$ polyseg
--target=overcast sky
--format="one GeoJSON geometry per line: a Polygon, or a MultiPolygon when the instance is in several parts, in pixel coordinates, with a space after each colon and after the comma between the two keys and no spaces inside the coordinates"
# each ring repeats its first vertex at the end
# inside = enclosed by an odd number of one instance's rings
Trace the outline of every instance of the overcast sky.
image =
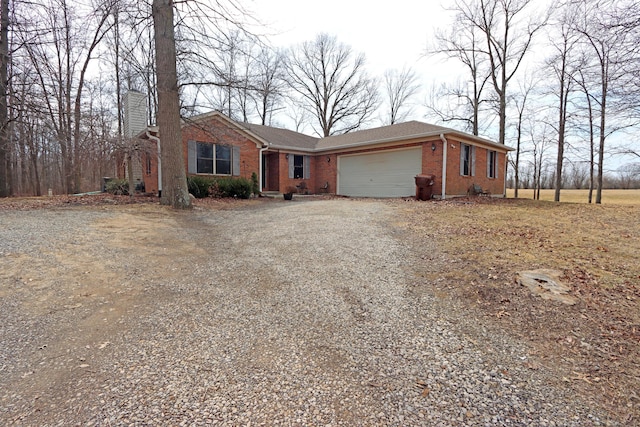
{"type": "MultiPolygon", "coordinates": [[[[273,45],[279,47],[288,47],[309,40],[313,40],[317,34],[324,32],[337,37],[338,41],[352,47],[355,53],[365,53],[367,60],[367,69],[371,75],[381,77],[386,69],[402,69],[404,65],[415,71],[425,92],[433,81],[456,80],[456,64],[451,62],[447,64],[435,58],[425,58],[424,54],[429,40],[434,28],[445,25],[451,21],[449,13],[437,1],[397,0],[373,5],[372,1],[352,0],[325,0],[313,6],[309,3],[296,0],[275,0],[263,1],[257,0],[249,5],[258,20],[267,25],[272,34],[269,38],[273,45]]],[[[424,115],[420,108],[416,108],[413,115],[408,119],[425,120],[424,115]]],[[[423,93],[415,99],[415,103],[422,103],[427,94],[423,93]]]]}
{"type": "Polygon", "coordinates": [[[252,3],[256,16],[280,34],[271,37],[274,45],[286,46],[313,39],[319,33],[323,32],[337,36],[338,40],[352,47],[357,52],[365,52],[371,73],[383,72],[387,68],[416,65],[425,50],[429,36],[434,28],[449,21],[448,14],[436,1],[397,0],[373,5],[372,1],[349,0],[324,0],[315,7],[310,7],[309,3],[293,0],[269,0],[252,3]]]}

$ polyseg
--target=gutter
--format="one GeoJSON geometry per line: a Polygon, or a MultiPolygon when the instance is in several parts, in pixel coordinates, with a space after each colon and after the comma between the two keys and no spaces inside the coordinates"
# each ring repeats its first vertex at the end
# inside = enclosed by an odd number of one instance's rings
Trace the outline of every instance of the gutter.
{"type": "Polygon", "coordinates": [[[162,189],[162,168],[161,151],[160,138],[152,135],[148,129],[146,131],[146,136],[150,139],[155,141],[157,146],[158,170],[157,174],[158,184],[158,196],[161,197],[162,189]]]}
{"type": "Polygon", "coordinates": [[[446,197],[446,191],[447,169],[447,159],[448,141],[442,132],[439,136],[443,144],[443,151],[442,174],[442,181],[441,196],[441,200],[444,200],[446,197]]]}

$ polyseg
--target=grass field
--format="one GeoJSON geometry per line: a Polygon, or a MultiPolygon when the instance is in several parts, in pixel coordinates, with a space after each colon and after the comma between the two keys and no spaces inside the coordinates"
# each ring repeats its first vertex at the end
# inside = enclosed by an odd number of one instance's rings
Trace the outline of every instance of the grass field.
{"type": "MultiPolygon", "coordinates": [[[[640,205],[640,189],[624,190],[614,190],[608,189],[602,191],[602,204],[636,205],[640,205]]],[[[561,190],[560,199],[561,202],[576,203],[588,203],[588,190],[565,189],[561,190]]],[[[540,194],[540,200],[553,201],[555,189],[543,189],[540,194]]],[[[533,189],[519,189],[518,198],[529,199],[533,198],[533,189]]],[[[514,189],[507,189],[507,198],[514,198],[514,189]]],[[[595,189],[592,197],[595,202],[595,189]]]]}
{"type": "MultiPolygon", "coordinates": [[[[519,336],[529,345],[530,352],[539,356],[542,364],[557,370],[553,375],[571,386],[577,394],[601,400],[613,413],[620,414],[621,425],[640,425],[640,364],[640,265],[637,260],[640,249],[640,191],[609,191],[603,194],[603,205],[588,205],[584,203],[559,203],[521,199],[462,198],[430,203],[418,202],[401,205],[407,212],[409,236],[435,245],[446,257],[449,267],[444,271],[420,271],[427,286],[435,287],[438,296],[465,303],[469,310],[477,309],[507,333],[519,336]],[[535,297],[517,282],[517,272],[535,269],[559,270],[577,302],[573,307],[535,297]]],[[[586,202],[587,191],[562,190],[561,201],[586,202]]],[[[541,194],[542,198],[553,199],[553,192],[549,189],[541,194]]],[[[418,255],[428,261],[433,254],[426,252],[418,255]]],[[[521,195],[532,195],[531,191],[523,191],[521,195]]]]}

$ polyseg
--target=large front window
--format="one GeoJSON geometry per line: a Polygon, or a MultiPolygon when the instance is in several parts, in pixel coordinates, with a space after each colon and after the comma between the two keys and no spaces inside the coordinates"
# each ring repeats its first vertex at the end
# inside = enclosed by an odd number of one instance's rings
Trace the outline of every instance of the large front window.
{"type": "Polygon", "coordinates": [[[231,175],[231,147],[224,145],[199,142],[197,144],[197,168],[196,173],[202,174],[231,175]]]}

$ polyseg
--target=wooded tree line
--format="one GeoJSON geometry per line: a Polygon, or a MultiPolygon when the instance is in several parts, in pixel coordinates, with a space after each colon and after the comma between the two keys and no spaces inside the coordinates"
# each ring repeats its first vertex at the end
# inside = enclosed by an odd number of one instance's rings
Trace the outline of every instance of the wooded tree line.
{"type": "MultiPolygon", "coordinates": [[[[498,140],[515,148],[510,157],[510,180],[516,190],[523,185],[535,188],[556,188],[555,199],[559,201],[561,188],[571,180],[566,174],[578,175],[586,168],[590,203],[595,190],[595,202],[600,203],[602,189],[606,183],[605,159],[616,154],[627,154],[639,158],[640,148],[636,140],[625,136],[636,134],[640,116],[638,99],[640,60],[638,45],[640,38],[640,6],[636,1],[603,0],[572,0],[553,2],[546,8],[544,2],[532,0],[456,0],[451,8],[455,18],[451,32],[437,32],[431,52],[459,60],[466,70],[466,76],[454,85],[446,84],[437,89],[431,99],[447,100],[443,106],[435,102],[430,106],[431,113],[446,122],[458,122],[475,134],[489,132],[498,125],[498,140]],[[566,167],[567,158],[571,161],[570,168],[566,167]]],[[[621,167],[619,177],[640,173],[637,163],[621,167]]],[[[609,171],[609,184],[615,180],[615,171],[609,171]]]]}
{"type": "MultiPolygon", "coordinates": [[[[544,8],[543,0],[457,0],[452,7],[456,20],[435,35],[428,55],[443,54],[460,61],[464,74],[457,83],[438,86],[426,100],[418,96],[429,76],[418,75],[409,68],[392,69],[377,77],[367,71],[365,58],[331,35],[321,34],[312,40],[281,48],[270,46],[260,34],[259,22],[234,1],[201,2],[192,0],[173,5],[181,115],[187,117],[214,109],[240,121],[288,127],[325,136],[352,131],[373,124],[391,124],[405,120],[420,104],[429,111],[428,118],[479,135],[485,135],[518,149],[511,157],[511,173],[515,185],[541,186],[544,173],[553,165],[555,185],[566,183],[564,158],[589,165],[589,181],[597,192],[604,184],[603,163],[606,156],[618,151],[639,154],[635,143],[608,145],[609,141],[638,124],[638,5],[631,1],[574,0],[544,8]]],[[[0,42],[0,125],[0,195],[41,194],[50,188],[57,194],[99,189],[102,176],[112,176],[120,165],[114,152],[132,152],[123,130],[122,94],[127,90],[137,90],[148,94],[149,124],[155,124],[158,111],[156,63],[151,5],[127,0],[44,0],[38,3],[2,0],[2,36],[0,42]]]]}

